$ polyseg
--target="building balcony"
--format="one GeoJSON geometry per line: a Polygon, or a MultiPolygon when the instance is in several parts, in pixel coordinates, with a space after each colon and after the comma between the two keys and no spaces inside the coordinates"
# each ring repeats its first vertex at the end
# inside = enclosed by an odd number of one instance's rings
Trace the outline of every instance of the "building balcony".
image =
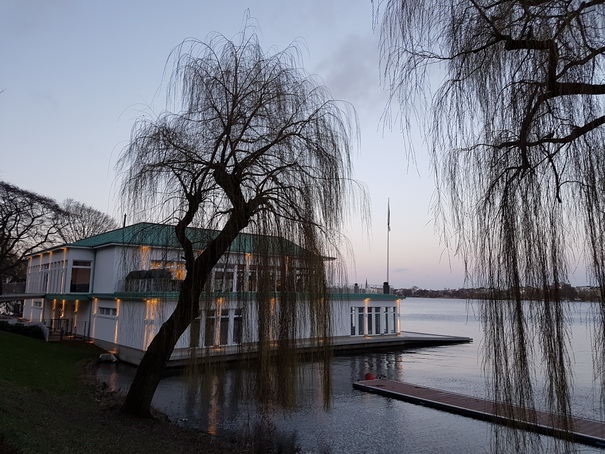
{"type": "Polygon", "coordinates": [[[159,269],[157,270],[143,270],[131,271],[124,280],[120,282],[117,290],[121,292],[130,293],[142,293],[179,292],[182,281],[174,279],[169,271],[159,269]]]}

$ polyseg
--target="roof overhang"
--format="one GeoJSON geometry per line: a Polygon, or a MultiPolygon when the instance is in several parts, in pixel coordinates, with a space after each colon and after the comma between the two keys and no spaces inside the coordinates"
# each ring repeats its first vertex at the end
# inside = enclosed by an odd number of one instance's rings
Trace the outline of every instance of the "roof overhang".
{"type": "Polygon", "coordinates": [[[24,293],[26,294],[6,294],[0,295],[0,302],[21,301],[25,300],[26,299],[35,299],[44,298],[46,294],[39,293],[41,294],[24,293]]]}
{"type": "Polygon", "coordinates": [[[74,301],[79,300],[79,301],[92,299],[91,298],[89,294],[45,294],[44,297],[47,300],[57,300],[74,301]]]}
{"type": "Polygon", "coordinates": [[[0,295],[0,302],[18,301],[22,301],[28,299],[35,299],[58,300],[72,301],[81,300],[91,300],[91,294],[56,294],[34,293],[23,293],[21,294],[8,294],[0,295]]]}

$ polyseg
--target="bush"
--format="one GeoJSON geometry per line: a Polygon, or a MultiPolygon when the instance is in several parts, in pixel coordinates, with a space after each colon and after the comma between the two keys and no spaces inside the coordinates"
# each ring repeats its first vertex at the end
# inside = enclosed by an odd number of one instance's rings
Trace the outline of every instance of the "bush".
{"type": "Polygon", "coordinates": [[[25,325],[22,323],[11,324],[11,323],[4,321],[0,321],[0,331],[4,331],[16,334],[22,335],[36,339],[45,340],[44,332],[40,326],[34,325],[25,325]]]}

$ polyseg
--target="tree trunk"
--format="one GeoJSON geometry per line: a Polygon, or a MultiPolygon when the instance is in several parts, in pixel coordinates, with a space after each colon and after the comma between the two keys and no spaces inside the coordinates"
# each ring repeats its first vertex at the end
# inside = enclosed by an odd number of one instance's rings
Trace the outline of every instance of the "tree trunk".
{"type": "MultiPolygon", "coordinates": [[[[232,215],[219,235],[209,243],[203,253],[195,260],[193,266],[189,266],[187,274],[181,288],[177,305],[174,311],[153,339],[143,357],[131,385],[122,409],[127,413],[142,417],[151,417],[151,406],[152,400],[165,368],[177,342],[182,335],[199,313],[199,298],[205,283],[213,268],[226,251],[242,229],[247,225],[250,216],[237,213],[232,215]]],[[[193,249],[184,254],[188,257],[193,257],[193,249]]],[[[189,241],[185,240],[187,244],[191,247],[189,241]]]]}
{"type": "Polygon", "coordinates": [[[142,417],[151,417],[151,406],[152,400],[164,370],[178,340],[197,315],[194,311],[194,303],[197,307],[197,297],[194,302],[191,290],[191,281],[187,285],[183,281],[183,286],[179,295],[177,306],[172,314],[162,326],[150,344],[141,361],[124,403],[123,410],[127,413],[142,417]]]}

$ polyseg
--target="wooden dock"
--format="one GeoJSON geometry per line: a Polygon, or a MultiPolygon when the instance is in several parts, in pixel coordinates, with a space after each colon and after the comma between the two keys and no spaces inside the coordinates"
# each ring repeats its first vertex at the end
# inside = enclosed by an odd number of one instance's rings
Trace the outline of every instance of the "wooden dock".
{"type": "MultiPolygon", "coordinates": [[[[515,427],[561,438],[570,438],[570,434],[564,430],[554,414],[536,410],[529,410],[523,411],[514,407],[512,411],[506,411],[503,405],[490,400],[449,392],[397,381],[382,379],[357,381],[352,385],[356,389],[438,409],[461,415],[491,422],[515,427]],[[514,414],[514,419],[508,415],[514,414]]],[[[573,418],[573,428],[571,432],[572,441],[599,447],[605,447],[605,423],[581,418],[573,418]]]]}
{"type": "Polygon", "coordinates": [[[332,339],[332,347],[335,353],[343,353],[347,354],[365,350],[375,351],[378,349],[391,349],[414,348],[432,347],[456,344],[470,343],[474,339],[467,337],[403,331],[398,335],[360,336],[337,336],[332,339]]]}

